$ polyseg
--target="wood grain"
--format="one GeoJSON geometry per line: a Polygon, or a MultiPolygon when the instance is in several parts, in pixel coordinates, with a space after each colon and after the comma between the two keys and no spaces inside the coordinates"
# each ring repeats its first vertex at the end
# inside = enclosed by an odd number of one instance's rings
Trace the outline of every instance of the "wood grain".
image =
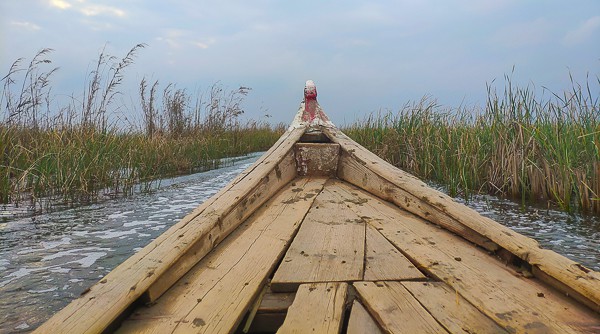
{"type": "Polygon", "coordinates": [[[347,186],[348,196],[357,197],[350,192],[358,193],[364,205],[351,207],[370,224],[377,228],[380,233],[423,270],[447,284],[483,313],[508,331],[535,333],[571,333],[592,332],[600,327],[600,318],[595,313],[535,279],[528,279],[519,275],[483,250],[475,247],[461,238],[395,206],[380,200],[367,193],[347,186]]]}
{"type": "Polygon", "coordinates": [[[347,208],[348,204],[341,200],[335,192],[335,184],[340,181],[329,180],[311,208],[271,282],[271,289],[278,292],[287,291],[294,291],[300,284],[314,282],[347,281],[362,280],[364,270],[365,228],[365,222],[353,212],[347,208]]]}
{"type": "Polygon", "coordinates": [[[378,232],[375,227],[367,224],[366,235],[365,274],[364,275],[364,281],[397,280],[423,280],[427,278],[393,245],[378,232]]]}
{"type": "Polygon", "coordinates": [[[461,204],[455,202],[451,197],[431,188],[410,174],[396,168],[352,140],[336,128],[325,128],[325,132],[333,142],[340,144],[341,150],[338,177],[362,188],[418,216],[447,229],[491,251],[498,250],[498,246],[508,251],[555,280],[545,280],[567,294],[572,290],[577,291],[572,297],[584,302],[597,312],[600,312],[600,273],[591,270],[555,252],[540,248],[537,242],[513,231],[461,204]]]}
{"type": "Polygon", "coordinates": [[[277,263],[281,258],[289,242],[325,181],[324,179],[301,179],[287,187],[256,213],[211,253],[198,264],[152,306],[138,309],[130,319],[124,322],[119,331],[123,333],[181,333],[185,332],[206,333],[227,333],[235,329],[259,292],[277,263]]]}
{"type": "Polygon", "coordinates": [[[353,303],[347,329],[347,334],[383,334],[377,323],[369,314],[363,306],[356,299],[353,303]]]}
{"type": "Polygon", "coordinates": [[[400,282],[355,282],[353,285],[370,314],[374,316],[376,320],[382,327],[386,333],[447,333],[447,331],[442,327],[437,322],[404,287],[400,282]]]}
{"type": "Polygon", "coordinates": [[[332,282],[334,283],[325,282],[323,283],[316,283],[304,284],[299,287],[294,302],[290,307],[287,315],[283,324],[277,332],[279,334],[299,334],[310,333],[335,334],[339,333],[342,325],[348,286],[346,283],[332,282]]]}

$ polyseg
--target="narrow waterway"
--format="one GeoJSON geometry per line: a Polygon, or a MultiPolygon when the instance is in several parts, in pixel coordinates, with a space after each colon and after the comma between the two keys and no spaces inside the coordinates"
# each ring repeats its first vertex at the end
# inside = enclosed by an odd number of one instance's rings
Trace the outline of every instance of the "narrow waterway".
{"type": "MultiPolygon", "coordinates": [[[[32,330],[127,258],[147,244],[202,202],[214,194],[259,157],[258,153],[246,157],[230,160],[228,166],[220,169],[162,181],[160,189],[148,194],[139,194],[133,197],[108,200],[101,203],[34,216],[15,216],[12,212],[0,207],[0,333],[27,332],[32,330]]],[[[545,247],[556,251],[595,270],[600,271],[600,219],[593,217],[574,216],[555,211],[523,209],[517,204],[489,196],[478,196],[468,203],[471,207],[519,232],[536,239],[545,247]]]]}

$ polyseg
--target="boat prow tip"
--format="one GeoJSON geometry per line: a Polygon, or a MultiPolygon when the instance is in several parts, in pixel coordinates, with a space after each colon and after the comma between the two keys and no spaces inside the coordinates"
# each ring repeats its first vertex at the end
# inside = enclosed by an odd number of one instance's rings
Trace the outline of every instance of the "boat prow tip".
{"type": "Polygon", "coordinates": [[[331,122],[326,114],[325,114],[317,101],[317,91],[316,86],[313,80],[307,80],[304,89],[304,99],[300,107],[300,109],[291,126],[292,127],[300,127],[304,126],[315,127],[317,126],[332,127],[336,126],[331,122]]]}

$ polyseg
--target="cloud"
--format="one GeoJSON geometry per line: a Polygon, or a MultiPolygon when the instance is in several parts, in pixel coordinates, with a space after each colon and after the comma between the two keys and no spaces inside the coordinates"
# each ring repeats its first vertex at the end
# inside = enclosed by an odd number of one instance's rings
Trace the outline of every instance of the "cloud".
{"type": "Polygon", "coordinates": [[[600,16],[595,16],[590,18],[582,23],[575,29],[567,33],[563,39],[563,43],[570,46],[574,45],[581,44],[591,39],[592,35],[600,28],[600,16]]]}
{"type": "Polygon", "coordinates": [[[91,16],[106,15],[118,17],[122,17],[125,16],[125,11],[121,9],[115,7],[100,5],[88,5],[80,8],[79,7],[79,11],[86,16],[91,16]]]}
{"type": "Polygon", "coordinates": [[[190,37],[196,35],[192,32],[187,30],[177,29],[168,29],[160,36],[155,38],[155,40],[167,44],[170,49],[180,49],[191,46],[202,49],[207,49],[216,42],[216,39],[213,37],[205,39],[204,40],[190,37]]]}
{"type": "Polygon", "coordinates": [[[62,0],[50,0],[49,3],[52,7],[55,7],[64,10],[70,8],[72,5],[66,1],[62,0]]]}
{"type": "Polygon", "coordinates": [[[48,0],[49,6],[63,10],[71,9],[69,10],[75,10],[79,12],[85,16],[97,16],[101,15],[117,17],[124,17],[126,13],[125,11],[119,8],[112,6],[92,4],[88,4],[86,0],[76,0],[68,2],[65,0],[48,0]]]}
{"type": "Polygon", "coordinates": [[[14,21],[9,24],[11,25],[18,28],[23,30],[36,31],[41,29],[41,27],[31,22],[23,21],[14,21]]]}

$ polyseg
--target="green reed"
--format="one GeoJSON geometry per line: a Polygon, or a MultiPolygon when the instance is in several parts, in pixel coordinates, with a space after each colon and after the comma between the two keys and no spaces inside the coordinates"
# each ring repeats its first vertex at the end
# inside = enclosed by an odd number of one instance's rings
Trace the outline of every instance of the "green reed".
{"type": "Polygon", "coordinates": [[[120,60],[101,51],[94,69],[89,73],[83,96],[57,108],[51,106],[50,79],[56,69],[44,70],[51,62],[48,57],[52,50],[46,49],[39,52],[27,66],[22,66],[22,59],[17,60],[2,81],[4,87],[0,101],[0,115],[5,116],[0,122],[0,203],[23,203],[52,205],[58,202],[70,204],[93,201],[102,196],[119,196],[131,194],[136,190],[152,190],[161,178],[195,172],[218,167],[218,159],[266,150],[277,140],[284,130],[282,126],[273,127],[264,122],[249,121],[242,124],[239,117],[244,111],[240,105],[250,89],[245,87],[229,91],[216,83],[206,92],[195,95],[169,84],[159,92],[160,86],[157,82],[147,91],[145,79],[140,84],[141,125],[124,125],[110,119],[111,112],[125,108],[116,101],[126,68],[132,64],[136,54],[145,45],[137,45],[120,60]]]}
{"type": "Polygon", "coordinates": [[[572,90],[543,99],[536,97],[531,87],[521,88],[513,86],[509,77],[502,95],[488,86],[488,99],[484,108],[462,108],[451,110],[440,107],[431,99],[425,98],[417,103],[407,104],[397,113],[376,113],[345,128],[346,133],[363,145],[390,162],[422,178],[438,182],[446,186],[452,197],[460,194],[468,198],[471,194],[484,192],[519,199],[523,203],[545,203],[558,206],[564,210],[600,214],[600,104],[597,96],[593,96],[589,81],[584,87],[572,81],[572,90]]]}

